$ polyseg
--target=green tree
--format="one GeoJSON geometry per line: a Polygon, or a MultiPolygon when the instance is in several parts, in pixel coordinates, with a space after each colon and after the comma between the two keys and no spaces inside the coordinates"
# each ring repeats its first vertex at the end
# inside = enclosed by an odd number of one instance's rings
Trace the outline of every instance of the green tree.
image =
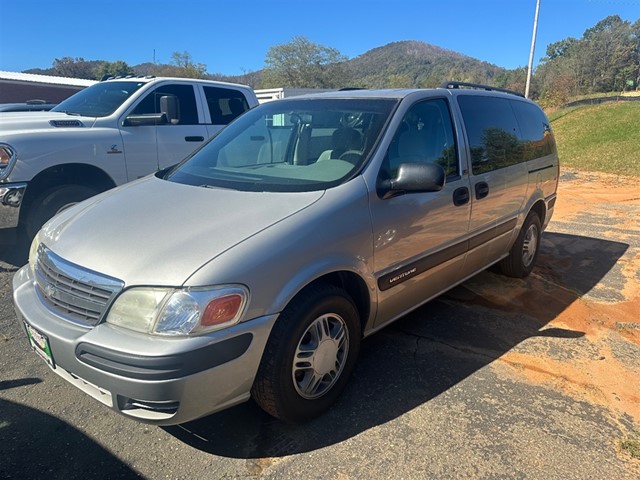
{"type": "Polygon", "coordinates": [[[134,75],[134,71],[126,62],[118,60],[114,62],[102,62],[95,70],[95,77],[97,80],[101,80],[105,78],[120,76],[134,75]]]}
{"type": "Polygon", "coordinates": [[[590,93],[620,91],[627,87],[630,83],[636,86],[640,80],[640,20],[632,24],[616,15],[611,15],[585,31],[581,39],[569,38],[550,44],[546,52],[547,56],[542,59],[534,77],[541,89],[541,97],[550,105],[566,102],[571,97],[590,93]]]}
{"type": "Polygon", "coordinates": [[[537,68],[533,77],[534,85],[537,85],[538,97],[542,104],[549,107],[559,106],[567,102],[573,97],[577,96],[585,91],[588,77],[587,58],[583,51],[585,46],[581,43],[576,43],[559,55],[546,57],[537,68]]]}
{"type": "Polygon", "coordinates": [[[153,75],[160,76],[166,76],[186,78],[197,78],[202,79],[207,78],[208,75],[206,71],[207,68],[205,64],[195,63],[189,53],[185,51],[186,52],[173,52],[171,61],[169,65],[160,65],[152,69],[153,75]]]}
{"type": "MultiPolygon", "coordinates": [[[[525,89],[526,83],[527,71],[526,67],[519,67],[519,68],[508,70],[503,70],[494,76],[491,84],[499,87],[523,93],[525,89]]],[[[537,92],[537,88],[536,82],[532,82],[531,94],[534,98],[537,92]]]]}
{"type": "Polygon", "coordinates": [[[593,27],[585,31],[583,39],[587,47],[586,49],[591,87],[591,91],[598,92],[621,90],[626,82],[625,76],[629,73],[627,67],[632,63],[634,54],[634,45],[630,21],[623,21],[617,14],[606,18],[599,22],[593,27]]]}
{"type": "Polygon", "coordinates": [[[408,75],[402,74],[391,74],[387,77],[386,84],[386,88],[410,88],[414,87],[414,83],[412,79],[408,75]]]}
{"type": "Polygon", "coordinates": [[[186,75],[191,78],[204,78],[206,75],[206,65],[199,63],[194,63],[191,56],[188,52],[185,51],[181,53],[175,51],[172,55],[172,59],[170,63],[175,66],[179,68],[183,69],[186,75]]]}
{"type": "Polygon", "coordinates": [[[569,38],[556,42],[552,43],[547,46],[546,52],[546,56],[545,60],[553,60],[557,58],[563,57],[569,54],[579,41],[576,38],[570,37],[569,38]]]}
{"type": "Polygon", "coordinates": [[[631,78],[634,82],[634,86],[636,89],[640,88],[640,18],[631,26],[631,33],[633,48],[634,51],[632,56],[631,71],[631,78]]]}
{"type": "Polygon", "coordinates": [[[53,63],[54,76],[58,76],[74,78],[89,79],[93,80],[95,76],[94,72],[95,64],[87,61],[83,58],[61,57],[63,58],[56,58],[53,63]]]}
{"type": "Polygon", "coordinates": [[[337,88],[346,85],[347,80],[344,66],[340,64],[348,59],[334,48],[328,47],[314,43],[302,36],[295,36],[289,43],[272,46],[267,52],[265,60],[265,68],[263,74],[263,87],[324,88],[337,88]]]}

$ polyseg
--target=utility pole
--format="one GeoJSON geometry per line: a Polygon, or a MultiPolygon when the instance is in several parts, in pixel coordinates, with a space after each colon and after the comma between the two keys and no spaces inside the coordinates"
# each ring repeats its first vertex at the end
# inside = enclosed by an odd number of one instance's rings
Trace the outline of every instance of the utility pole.
{"type": "Polygon", "coordinates": [[[538,17],[539,15],[540,0],[536,0],[536,6],[532,37],[528,68],[526,84],[525,93],[525,97],[529,98],[530,85],[531,81],[533,62],[535,47],[537,32],[538,17]]]}

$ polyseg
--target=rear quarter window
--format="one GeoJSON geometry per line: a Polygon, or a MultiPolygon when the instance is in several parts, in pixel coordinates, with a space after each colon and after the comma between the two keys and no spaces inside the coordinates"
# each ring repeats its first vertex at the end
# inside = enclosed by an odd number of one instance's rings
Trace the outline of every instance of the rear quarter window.
{"type": "Polygon", "coordinates": [[[542,110],[538,107],[530,103],[519,101],[511,101],[520,128],[524,159],[531,160],[553,154],[555,142],[549,122],[542,110]]]}
{"type": "Polygon", "coordinates": [[[212,125],[226,125],[250,108],[244,95],[240,91],[232,89],[217,87],[205,86],[204,90],[207,106],[209,111],[212,125]]]}
{"type": "Polygon", "coordinates": [[[518,125],[514,111],[508,99],[489,96],[460,95],[458,99],[468,138],[472,163],[472,171],[474,175],[484,173],[516,164],[524,160],[518,125]]]}

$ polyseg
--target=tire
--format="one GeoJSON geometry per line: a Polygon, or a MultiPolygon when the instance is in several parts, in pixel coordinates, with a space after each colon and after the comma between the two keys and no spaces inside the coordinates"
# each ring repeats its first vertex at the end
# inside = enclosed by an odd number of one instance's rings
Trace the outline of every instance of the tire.
{"type": "Polygon", "coordinates": [[[341,289],[328,285],[321,285],[309,289],[298,296],[285,308],[274,326],[267,344],[252,390],[252,396],[261,408],[274,417],[289,423],[300,423],[318,416],[333,404],[344,388],[354,368],[359,352],[361,335],[359,314],[351,298],[341,289]]]}
{"type": "Polygon", "coordinates": [[[85,186],[73,185],[62,185],[47,190],[34,199],[30,207],[25,225],[27,234],[29,238],[33,238],[40,228],[50,219],[58,213],[98,193],[96,190],[85,186]]]}
{"type": "Polygon", "coordinates": [[[530,212],[525,221],[514,244],[511,249],[509,255],[497,264],[499,272],[507,276],[518,278],[523,278],[529,275],[534,267],[538,256],[542,231],[540,219],[535,212],[530,212]]]}

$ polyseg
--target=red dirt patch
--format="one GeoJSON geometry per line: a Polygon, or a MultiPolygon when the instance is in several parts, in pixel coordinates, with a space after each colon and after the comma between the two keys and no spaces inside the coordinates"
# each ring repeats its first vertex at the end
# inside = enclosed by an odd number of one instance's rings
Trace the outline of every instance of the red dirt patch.
{"type": "Polygon", "coordinates": [[[606,407],[617,417],[627,413],[640,426],[640,180],[598,173],[566,172],[559,186],[556,208],[543,243],[537,266],[532,275],[520,284],[509,284],[509,288],[495,289],[485,277],[482,282],[471,281],[469,288],[493,308],[514,312],[523,312],[540,319],[545,326],[540,331],[554,328],[575,332],[576,339],[562,342],[542,337],[534,337],[500,357],[500,361],[509,366],[507,370],[534,383],[557,389],[578,399],[606,407]],[[594,284],[586,288],[581,283],[581,271],[589,272],[589,261],[598,266],[598,258],[608,254],[612,262],[594,277],[594,284]],[[561,350],[562,354],[548,355],[548,348],[561,350]],[[598,295],[603,288],[611,295],[598,295]],[[617,248],[618,256],[610,254],[617,248]]]}

